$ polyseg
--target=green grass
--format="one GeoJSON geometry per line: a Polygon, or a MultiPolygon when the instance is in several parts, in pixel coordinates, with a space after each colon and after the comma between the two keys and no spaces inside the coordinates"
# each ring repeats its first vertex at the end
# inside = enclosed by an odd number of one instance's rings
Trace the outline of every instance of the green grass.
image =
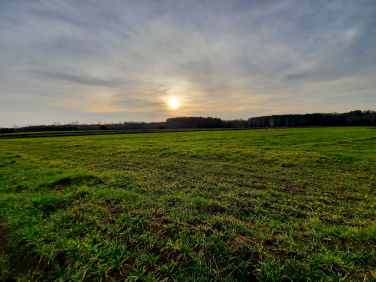
{"type": "Polygon", "coordinates": [[[49,280],[55,279],[75,281],[110,280],[214,280],[237,281],[321,280],[338,281],[346,280],[373,281],[376,277],[376,128],[348,128],[322,128],[160,133],[156,134],[109,135],[11,139],[0,141],[0,279],[49,280]]]}

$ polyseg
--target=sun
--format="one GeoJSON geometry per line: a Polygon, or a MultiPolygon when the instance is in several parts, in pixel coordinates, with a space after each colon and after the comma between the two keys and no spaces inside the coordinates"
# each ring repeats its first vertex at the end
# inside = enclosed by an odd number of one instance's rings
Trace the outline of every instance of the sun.
{"type": "Polygon", "coordinates": [[[173,109],[177,109],[179,106],[179,101],[175,98],[173,98],[169,100],[169,106],[173,109]]]}

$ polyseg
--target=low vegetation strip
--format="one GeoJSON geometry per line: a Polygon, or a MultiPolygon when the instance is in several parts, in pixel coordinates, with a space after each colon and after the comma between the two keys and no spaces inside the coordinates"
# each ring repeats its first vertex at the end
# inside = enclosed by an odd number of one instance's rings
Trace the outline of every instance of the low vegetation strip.
{"type": "Polygon", "coordinates": [[[0,139],[6,139],[25,138],[46,137],[69,136],[73,136],[94,135],[102,135],[125,134],[150,133],[157,133],[180,132],[200,131],[204,131],[235,130],[248,130],[245,128],[231,128],[217,129],[209,128],[197,129],[199,128],[191,129],[185,129],[160,129],[138,130],[119,130],[113,131],[109,130],[103,131],[98,130],[67,131],[40,132],[30,132],[4,133],[0,134],[0,139]]]}
{"type": "Polygon", "coordinates": [[[376,275],[376,131],[369,127],[349,127],[345,128],[310,128],[265,130],[178,132],[155,134],[104,135],[9,139],[0,139],[0,280],[14,279],[37,280],[148,280],[234,280],[238,281],[321,280],[333,280],[375,281],[376,275]]]}

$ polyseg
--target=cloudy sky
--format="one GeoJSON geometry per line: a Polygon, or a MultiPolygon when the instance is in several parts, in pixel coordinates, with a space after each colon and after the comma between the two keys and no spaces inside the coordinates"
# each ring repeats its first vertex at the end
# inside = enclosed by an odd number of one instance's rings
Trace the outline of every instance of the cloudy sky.
{"type": "Polygon", "coordinates": [[[65,123],[76,120],[87,123],[102,121],[161,121],[168,117],[188,115],[214,116],[228,119],[284,113],[341,112],[358,109],[375,111],[376,99],[376,1],[296,1],[173,1],[167,0],[131,1],[36,1],[0,0],[0,127],[33,124],[65,123]],[[173,98],[179,99],[180,106],[176,109],[169,108],[168,101],[173,98]]]}

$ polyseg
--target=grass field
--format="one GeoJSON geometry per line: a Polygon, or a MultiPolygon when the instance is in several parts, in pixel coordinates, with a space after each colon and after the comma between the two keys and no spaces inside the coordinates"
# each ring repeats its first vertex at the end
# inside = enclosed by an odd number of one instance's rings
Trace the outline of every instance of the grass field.
{"type": "Polygon", "coordinates": [[[320,128],[160,133],[152,134],[80,136],[40,138],[0,139],[0,280],[15,278],[37,280],[147,280],[225,280],[229,281],[254,280],[345,280],[374,281],[376,277],[376,128],[320,128]]]}

